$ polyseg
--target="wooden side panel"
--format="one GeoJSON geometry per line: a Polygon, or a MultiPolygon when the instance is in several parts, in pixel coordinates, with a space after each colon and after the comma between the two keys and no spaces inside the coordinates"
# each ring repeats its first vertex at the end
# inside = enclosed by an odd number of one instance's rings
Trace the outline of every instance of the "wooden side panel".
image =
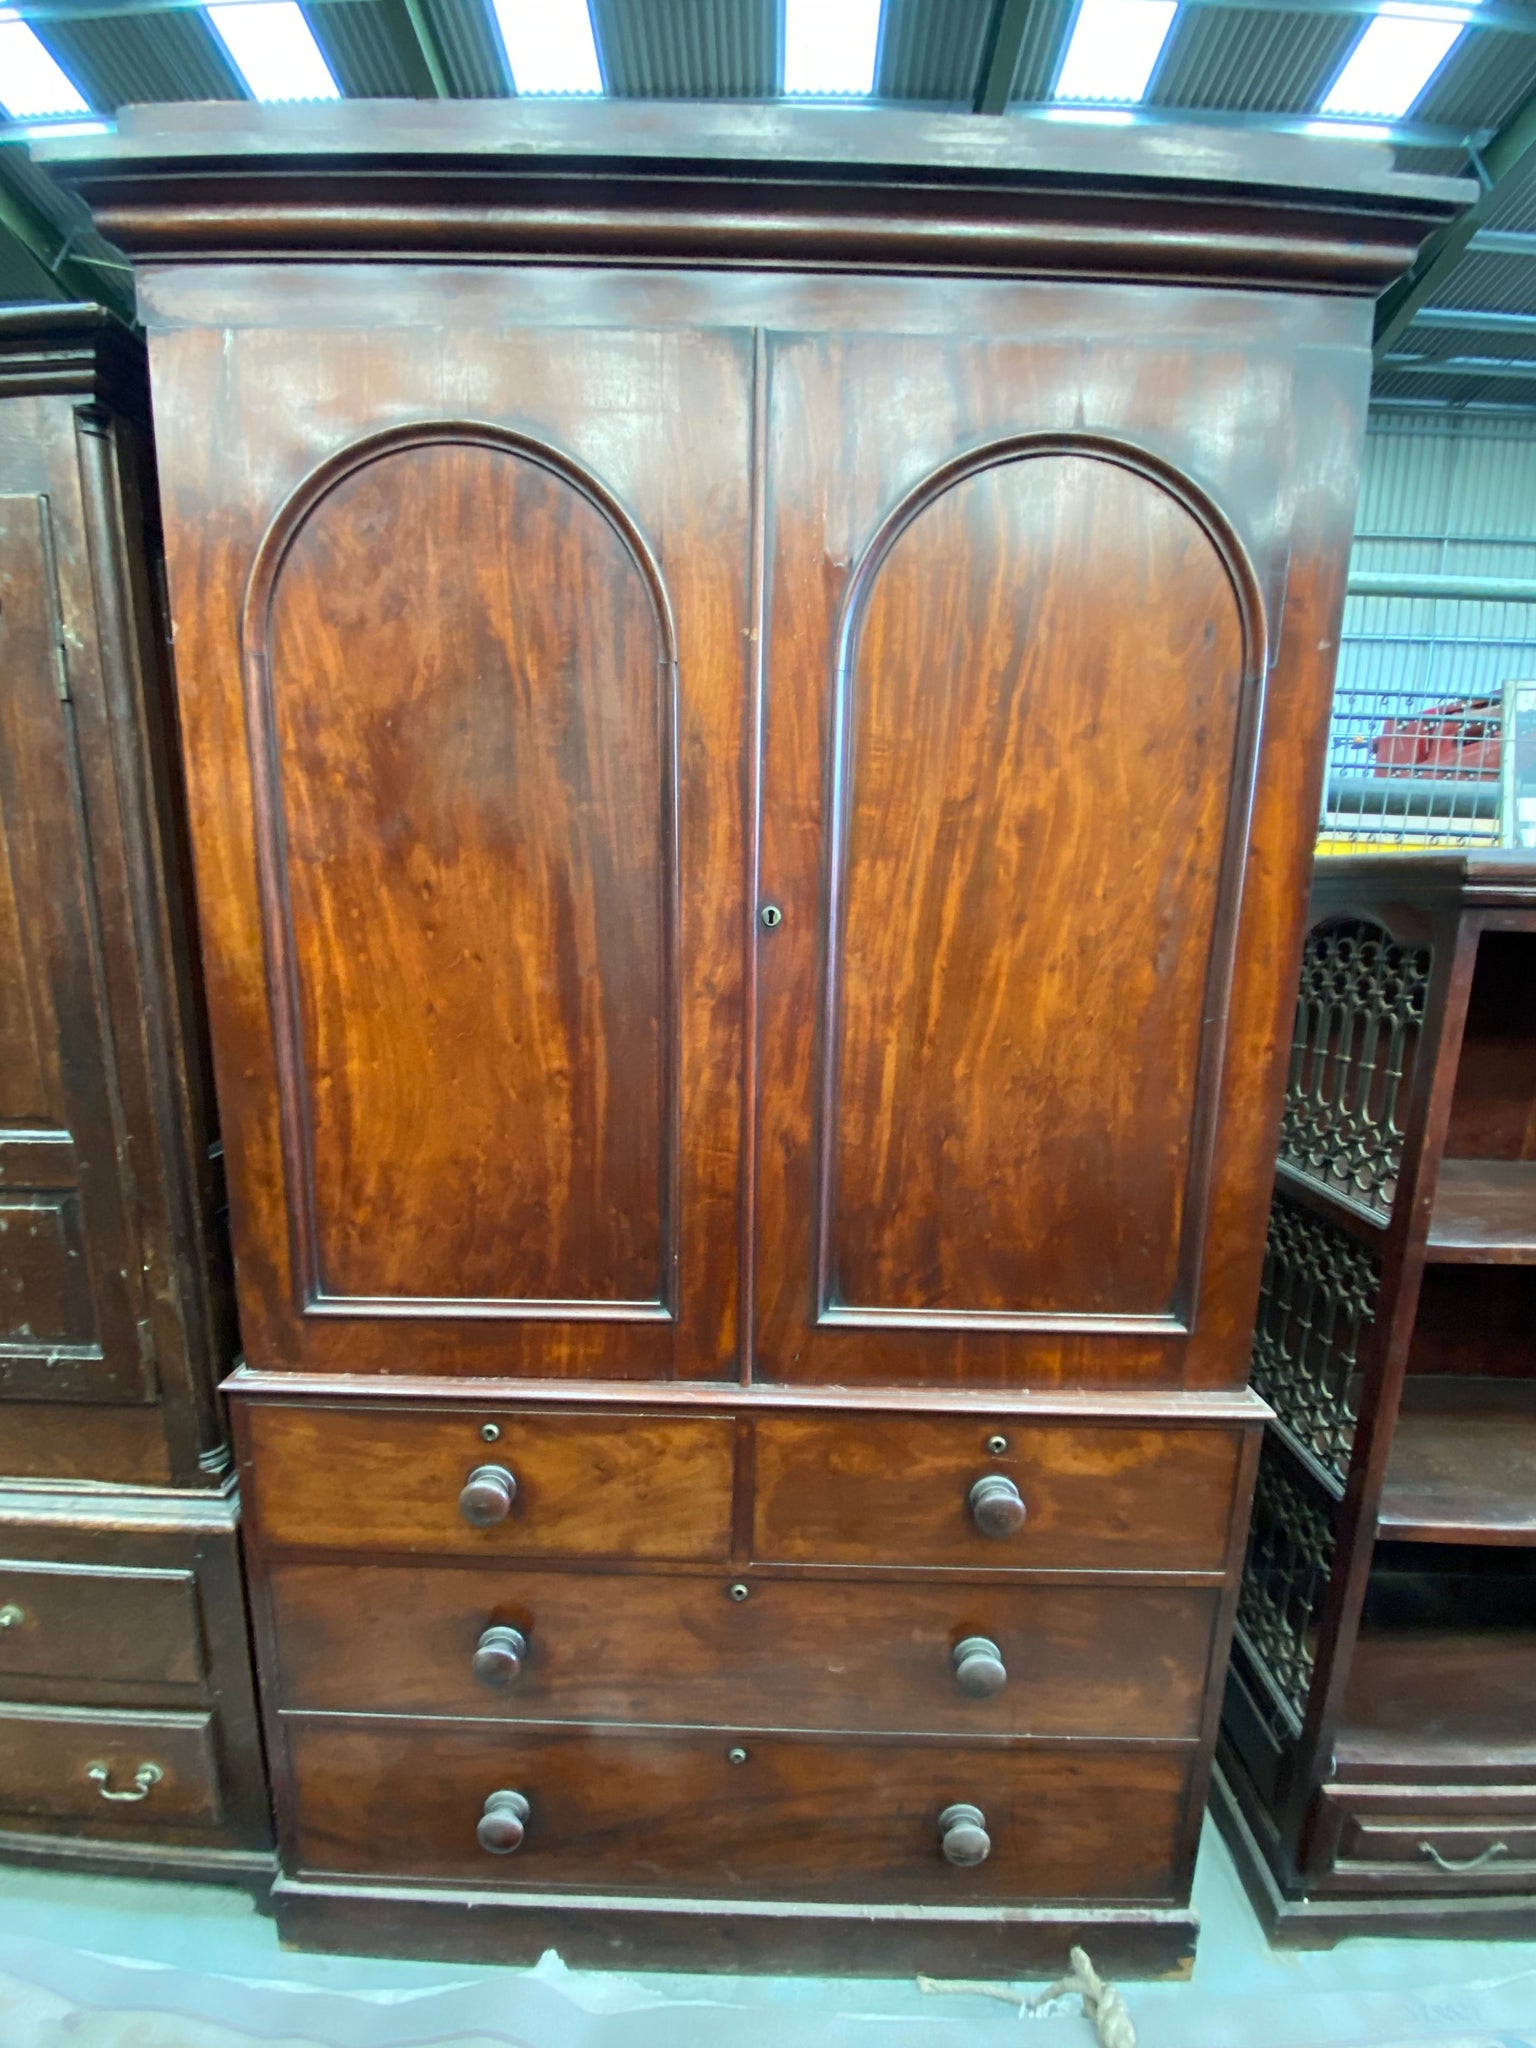
{"type": "Polygon", "coordinates": [[[924,1311],[1166,1316],[1180,1312],[1180,1270],[1207,990],[1248,649],[1233,583],[1209,536],[1163,480],[1067,444],[1015,450],[925,492],[851,601],[836,717],[847,726],[840,889],[832,905],[828,1178],[824,1302],[924,1311]]]}
{"type": "MultiPolygon", "coordinates": [[[[0,497],[0,911],[0,1394],[31,1401],[141,1402],[152,1391],[135,1315],[118,1139],[109,1079],[110,1035],[95,958],[90,847],[86,839],[47,500],[16,493],[0,497]]],[[[0,1470],[17,1468],[5,1449],[5,1422],[0,1419],[0,1470]]]]}
{"type": "Polygon", "coordinates": [[[266,591],[255,592],[247,633],[262,642],[277,764],[267,799],[281,813],[281,865],[266,877],[273,958],[286,969],[299,1026],[283,1081],[300,1141],[289,1190],[312,1269],[300,1277],[308,1300],[663,1303],[669,1291],[673,1068],[669,975],[672,935],[672,647],[662,599],[602,504],[524,445],[424,428],[312,492],[266,591]]]}

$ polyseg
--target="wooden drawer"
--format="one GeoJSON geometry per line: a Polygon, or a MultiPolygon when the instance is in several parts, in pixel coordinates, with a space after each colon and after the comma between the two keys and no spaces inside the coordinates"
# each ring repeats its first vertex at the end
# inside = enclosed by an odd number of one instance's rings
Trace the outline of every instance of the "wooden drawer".
{"type": "Polygon", "coordinates": [[[560,1557],[595,1556],[682,1561],[724,1559],[730,1550],[735,1428],[729,1416],[683,1419],[644,1413],[559,1414],[480,1409],[449,1413],[356,1405],[347,1408],[253,1404],[245,1412],[258,1529],[268,1545],[329,1549],[560,1557]],[[459,1495],[472,1471],[489,1464],[513,1475],[517,1492],[506,1518],[488,1527],[470,1526],[460,1512],[459,1495]]]}
{"type": "Polygon", "coordinates": [[[701,1732],[560,1731],[289,1717],[300,1870],[441,1881],[735,1895],[840,1895],[965,1903],[983,1899],[1165,1899],[1178,1883],[1178,1846],[1192,1757],[1190,1750],[977,1746],[701,1732]],[[955,1867],[940,1852],[939,1816],[955,1802],[972,1802],[984,1813],[992,1855],[975,1867],[955,1867]],[[475,1834],[488,1797],[501,1789],[522,1792],[530,1807],[525,1841],[512,1855],[488,1855],[475,1834]]]}
{"type": "Polygon", "coordinates": [[[1529,1888],[1536,1873],[1536,1789],[1479,1784],[1462,1788],[1405,1784],[1378,1786],[1335,1784],[1323,1787],[1323,1839],[1337,1880],[1357,1883],[1368,1874],[1373,1888],[1394,1890],[1493,1891],[1529,1888]]]}
{"type": "Polygon", "coordinates": [[[0,1812],[99,1821],[115,1815],[126,1827],[216,1824],[220,1817],[211,1717],[204,1713],[105,1712],[0,1705],[0,1812]],[[90,1775],[100,1768],[107,1773],[102,1781],[90,1775]]]}
{"type": "Polygon", "coordinates": [[[284,1705],[323,1710],[818,1729],[1183,1738],[1196,1735],[1218,1595],[1207,1590],[857,1582],[466,1569],[288,1564],[276,1568],[272,1583],[284,1705]],[[521,1671],[506,1685],[477,1682],[470,1664],[485,1629],[515,1626],[527,1641],[521,1671]],[[989,1638],[1000,1652],[1007,1682],[992,1696],[970,1697],[957,1682],[953,1651],[963,1640],[989,1638]]]}
{"type": "Polygon", "coordinates": [[[871,1417],[856,1420],[774,1417],[756,1422],[754,1557],[763,1562],[1000,1568],[1130,1568],[1221,1571],[1225,1565],[1242,1440],[1239,1430],[871,1417]],[[1017,1533],[999,1539],[979,1532],[969,1497],[975,1481],[993,1473],[1014,1481],[1025,1506],[1025,1520],[1017,1533]]]}
{"type": "Polygon", "coordinates": [[[194,1577],[188,1570],[147,1570],[0,1559],[0,1690],[10,1678],[92,1684],[101,1682],[192,1687],[203,1681],[203,1660],[194,1577]]]}

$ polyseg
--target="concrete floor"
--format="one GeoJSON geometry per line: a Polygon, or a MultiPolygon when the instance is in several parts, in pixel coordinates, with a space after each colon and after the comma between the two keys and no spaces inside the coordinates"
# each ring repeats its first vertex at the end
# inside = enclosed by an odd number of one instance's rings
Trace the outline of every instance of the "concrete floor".
{"type": "MultiPolygon", "coordinates": [[[[280,1949],[272,1925],[239,1895],[218,1889],[60,1876],[0,1866],[0,2048],[468,2048],[826,2048],[984,2048],[1021,2038],[1032,2048],[1092,2048],[1094,2032],[1076,2012],[1022,2020],[1009,2004],[974,1996],[922,1995],[911,1982],[613,1976],[568,1972],[551,1956],[530,1972],[301,1955],[280,1949]]],[[[1124,1987],[1142,2048],[1536,2048],[1536,1944],[1352,1941],[1324,1954],[1273,1953],[1265,1945],[1220,1838],[1208,1827],[1195,1887],[1204,1928],[1193,1983],[1124,1987]]]]}

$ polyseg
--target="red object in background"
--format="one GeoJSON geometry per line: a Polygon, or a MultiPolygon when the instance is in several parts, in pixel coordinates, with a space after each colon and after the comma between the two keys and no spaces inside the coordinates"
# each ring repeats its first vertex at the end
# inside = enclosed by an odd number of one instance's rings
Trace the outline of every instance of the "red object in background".
{"type": "Polygon", "coordinates": [[[1498,780],[1501,761],[1501,704],[1493,697],[1433,705],[1416,718],[1387,720],[1371,746],[1375,775],[1389,777],[1431,773],[1471,780],[1498,780]]]}

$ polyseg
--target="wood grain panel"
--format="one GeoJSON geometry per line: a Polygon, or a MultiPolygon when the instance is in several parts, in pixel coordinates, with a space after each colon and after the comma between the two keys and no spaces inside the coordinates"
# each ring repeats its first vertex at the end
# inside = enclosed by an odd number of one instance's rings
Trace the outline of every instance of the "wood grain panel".
{"type": "Polygon", "coordinates": [[[1172,1316],[1180,1311],[1181,1250],[1247,639],[1229,569],[1188,507],[1159,479],[1071,441],[972,458],[957,478],[941,472],[877,539],[852,585],[835,727],[844,729],[846,793],[834,805],[833,834],[844,846],[833,899],[823,1274],[823,1304],[969,1313],[1172,1316]]]}
{"type": "Polygon", "coordinates": [[[1068,1586],[925,1585],[714,1577],[317,1565],[286,1562],[271,1577],[284,1705],[294,1708],[500,1718],[1005,1735],[1195,1737],[1218,1595],[1207,1590],[1068,1586]],[[505,1690],[480,1684],[469,1667],[482,1631],[496,1624],[518,1627],[529,1645],[525,1669],[505,1690]],[[973,1635],[996,1643],[1009,1677],[991,1697],[968,1697],[956,1683],[952,1651],[973,1635]]]}
{"type": "Polygon", "coordinates": [[[354,1403],[341,1410],[313,1405],[251,1404],[246,1410],[245,1454],[262,1541],[270,1545],[372,1551],[460,1553],[481,1556],[600,1556],[707,1561],[729,1553],[734,1424],[724,1416],[686,1419],[637,1412],[571,1415],[499,1410],[490,1426],[480,1413],[425,1415],[354,1403]],[[459,1513],[458,1494],[474,1468],[499,1464],[516,1478],[517,1495],[507,1519],[488,1528],[470,1526],[459,1513]],[[500,1432],[494,1442],[482,1436],[487,1425],[500,1432]]]}
{"type": "Polygon", "coordinates": [[[0,1705],[0,1812],[93,1821],[114,1816],[128,1832],[141,1833],[146,1825],[209,1826],[220,1820],[220,1804],[211,1717],[204,1713],[118,1712],[0,1705]],[[136,1775],[148,1763],[161,1773],[142,1798],[112,1801],[103,1792],[136,1792],[136,1775]],[[88,1775],[97,1764],[110,1774],[102,1785],[88,1775]]]}
{"type": "Polygon", "coordinates": [[[868,1418],[853,1420],[777,1417],[756,1423],[754,1557],[763,1562],[1000,1568],[1223,1570],[1242,1440],[1239,1431],[1052,1426],[990,1430],[984,1421],[868,1418]],[[974,1480],[994,1471],[1014,1479],[1027,1515],[1018,1533],[998,1540],[978,1531],[967,1500],[974,1480]]]}
{"type": "Polygon", "coordinates": [[[96,1332],[77,1196],[47,1192],[0,1201],[0,1343],[94,1345],[96,1332]]]}
{"type": "Polygon", "coordinates": [[[190,1570],[136,1570],[120,1565],[95,1566],[0,1558],[0,1605],[19,1608],[21,1617],[0,1633],[0,1686],[17,1677],[165,1686],[197,1686],[204,1669],[195,1577],[190,1570]]]}
{"type": "Polygon", "coordinates": [[[281,516],[256,570],[247,628],[274,724],[276,821],[267,873],[269,942],[299,1018],[288,1106],[300,1156],[292,1168],[301,1240],[313,1262],[305,1290],[319,1297],[660,1304],[668,1287],[672,1158],[673,642],[656,571],[589,479],[511,436],[433,426],[349,450],[281,516]]]}
{"type": "Polygon", "coordinates": [[[1189,1758],[1183,1751],[945,1746],[762,1736],[736,1746],[727,1731],[659,1735],[604,1728],[565,1732],[288,1717],[300,1869],[450,1881],[757,1895],[857,1896],[961,1903],[982,1898],[1159,1898],[1176,1884],[1176,1834],[1188,1784],[1189,1758]],[[976,1868],[955,1869],[939,1853],[938,1815],[956,1800],[980,1805],[992,1830],[992,1857],[976,1868]],[[515,1855],[496,1857],[479,1849],[474,1831],[487,1795],[500,1788],[522,1790],[532,1806],[527,1837],[515,1855]]]}

